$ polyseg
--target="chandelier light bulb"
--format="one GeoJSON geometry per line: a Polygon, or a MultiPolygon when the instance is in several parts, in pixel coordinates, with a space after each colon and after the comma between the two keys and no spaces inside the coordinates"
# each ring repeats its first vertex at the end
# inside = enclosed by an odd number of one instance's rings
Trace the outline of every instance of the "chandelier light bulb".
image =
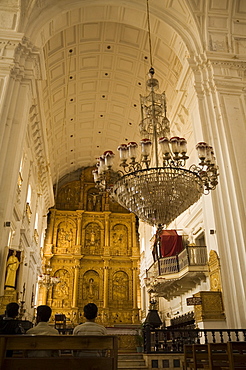
{"type": "Polygon", "coordinates": [[[206,155],[206,162],[207,162],[211,163],[212,159],[213,152],[213,148],[211,146],[207,146],[206,155]]]}
{"type": "Polygon", "coordinates": [[[199,142],[196,146],[196,147],[198,154],[199,159],[203,162],[206,158],[207,154],[207,145],[208,147],[207,143],[203,142],[199,142]]]}
{"type": "Polygon", "coordinates": [[[179,141],[180,147],[180,151],[182,155],[185,155],[187,152],[187,143],[186,139],[182,138],[180,138],[179,141]]]}
{"type": "Polygon", "coordinates": [[[145,156],[149,156],[150,154],[151,147],[152,143],[150,139],[146,138],[147,139],[142,139],[140,142],[142,154],[145,156]]]}
{"type": "Polygon", "coordinates": [[[113,164],[113,160],[115,156],[115,155],[112,151],[108,150],[109,151],[105,151],[104,154],[105,162],[105,166],[109,169],[111,168],[113,164]]]}
{"type": "Polygon", "coordinates": [[[171,148],[172,146],[172,152],[176,155],[174,156],[178,156],[178,155],[180,152],[180,144],[179,137],[172,137],[170,140],[171,148]]]}
{"type": "Polygon", "coordinates": [[[129,157],[134,161],[136,159],[137,155],[137,150],[138,144],[135,142],[129,142],[127,146],[128,147],[129,157]]]}
{"type": "Polygon", "coordinates": [[[169,156],[170,150],[169,142],[170,144],[170,142],[168,138],[167,137],[163,137],[159,139],[159,144],[161,148],[162,152],[164,156],[169,156]]]}
{"type": "Polygon", "coordinates": [[[117,149],[119,152],[121,162],[122,161],[126,161],[128,158],[128,149],[127,144],[121,144],[117,149]]]}

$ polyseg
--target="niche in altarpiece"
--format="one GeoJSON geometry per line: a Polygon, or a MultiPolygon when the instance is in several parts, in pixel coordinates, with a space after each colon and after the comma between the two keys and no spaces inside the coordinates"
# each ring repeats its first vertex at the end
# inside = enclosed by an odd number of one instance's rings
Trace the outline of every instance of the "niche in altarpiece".
{"type": "Polygon", "coordinates": [[[99,194],[99,190],[95,188],[92,188],[88,190],[87,195],[87,208],[86,206],[87,211],[91,211],[100,212],[102,211],[102,196],[103,195],[99,194]]]}
{"type": "Polygon", "coordinates": [[[129,278],[126,272],[122,271],[118,271],[113,275],[112,288],[112,298],[113,302],[117,303],[117,306],[121,305],[124,306],[126,302],[127,304],[129,301],[129,278]]]}
{"type": "Polygon", "coordinates": [[[61,222],[60,222],[57,228],[57,241],[55,251],[55,253],[62,254],[71,253],[72,247],[76,244],[75,242],[76,234],[76,230],[72,224],[72,223],[65,221],[61,222]]]}
{"type": "Polygon", "coordinates": [[[90,270],[86,272],[83,277],[83,300],[88,301],[94,301],[92,302],[99,300],[99,275],[96,271],[92,270],[90,270]]]}
{"type": "Polygon", "coordinates": [[[54,276],[58,277],[60,279],[58,283],[53,287],[53,295],[52,293],[53,305],[51,305],[55,308],[62,308],[69,307],[70,303],[69,295],[70,277],[70,273],[65,269],[60,269],[55,272],[54,276]]]}
{"type": "Polygon", "coordinates": [[[111,254],[116,256],[118,255],[125,256],[129,255],[128,244],[128,229],[125,225],[121,224],[117,224],[112,228],[111,235],[111,254]]]}
{"type": "Polygon", "coordinates": [[[85,251],[83,251],[87,254],[94,255],[100,255],[102,251],[101,250],[101,229],[98,223],[92,222],[86,226],[85,231],[85,251]]]}

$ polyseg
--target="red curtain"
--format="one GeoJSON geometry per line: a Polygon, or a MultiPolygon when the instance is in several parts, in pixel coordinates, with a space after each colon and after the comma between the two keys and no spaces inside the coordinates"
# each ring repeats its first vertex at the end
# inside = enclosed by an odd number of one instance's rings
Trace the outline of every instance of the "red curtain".
{"type": "Polygon", "coordinates": [[[161,252],[161,256],[163,257],[167,257],[174,256],[178,254],[182,251],[183,247],[182,241],[182,237],[177,234],[176,230],[163,230],[160,235],[161,252]]]}

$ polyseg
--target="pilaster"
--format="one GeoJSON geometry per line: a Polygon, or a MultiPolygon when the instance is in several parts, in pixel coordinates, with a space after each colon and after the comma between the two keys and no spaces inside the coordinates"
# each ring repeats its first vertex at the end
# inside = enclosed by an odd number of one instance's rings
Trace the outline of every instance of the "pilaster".
{"type": "Polygon", "coordinates": [[[204,136],[204,141],[211,143],[214,148],[220,174],[218,187],[212,195],[212,199],[219,255],[221,263],[222,288],[228,327],[245,327],[246,322],[243,304],[246,288],[246,279],[245,275],[246,261],[245,251],[246,237],[245,212],[246,204],[246,163],[243,159],[245,154],[246,129],[245,125],[246,109],[245,103],[246,93],[245,89],[246,73],[246,62],[235,58],[225,57],[211,53],[196,58],[191,63],[195,78],[195,86],[198,96],[201,119],[201,125],[204,136]],[[232,275],[227,271],[233,271],[232,275]]]}

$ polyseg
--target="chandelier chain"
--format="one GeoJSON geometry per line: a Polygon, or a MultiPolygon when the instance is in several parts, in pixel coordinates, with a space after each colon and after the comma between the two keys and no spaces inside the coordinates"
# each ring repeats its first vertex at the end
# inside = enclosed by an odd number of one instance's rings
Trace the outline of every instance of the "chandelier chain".
{"type": "Polygon", "coordinates": [[[153,66],[152,49],[151,37],[150,24],[150,20],[149,5],[149,1],[147,0],[147,16],[148,32],[149,47],[150,59],[150,65],[152,69],[153,66]]]}

